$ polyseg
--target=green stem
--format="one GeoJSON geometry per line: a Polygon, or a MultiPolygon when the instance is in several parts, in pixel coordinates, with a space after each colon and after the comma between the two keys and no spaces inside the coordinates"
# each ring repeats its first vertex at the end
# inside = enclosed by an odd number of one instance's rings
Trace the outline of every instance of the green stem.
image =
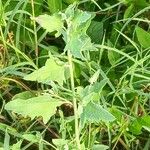
{"type": "Polygon", "coordinates": [[[34,0],[31,0],[32,13],[33,21],[34,37],[36,38],[34,38],[35,42],[35,48],[36,62],[37,67],[38,65],[38,54],[39,56],[38,48],[38,44],[37,40],[38,42],[37,37],[36,25],[35,16],[35,12],[34,8],[35,10],[34,5],[34,0]]]}
{"type": "Polygon", "coordinates": [[[6,55],[8,58],[8,52],[7,47],[3,34],[2,27],[0,25],[0,34],[2,39],[4,50],[4,55],[3,58],[4,56],[3,60],[5,62],[3,62],[5,66],[6,62],[5,63],[6,59],[6,55]]]}
{"type": "Polygon", "coordinates": [[[81,150],[80,139],[79,129],[78,118],[77,103],[77,101],[75,95],[75,87],[74,82],[73,67],[72,60],[72,56],[69,50],[68,51],[68,56],[69,68],[70,72],[71,84],[72,95],[73,101],[74,110],[75,122],[75,134],[76,142],[78,149],[79,150],[81,150]]]}

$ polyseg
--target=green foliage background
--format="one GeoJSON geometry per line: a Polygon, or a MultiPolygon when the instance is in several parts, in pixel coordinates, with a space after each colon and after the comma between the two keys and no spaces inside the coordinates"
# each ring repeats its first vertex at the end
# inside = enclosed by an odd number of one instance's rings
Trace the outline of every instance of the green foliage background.
{"type": "Polygon", "coordinates": [[[0,150],[23,150],[28,149],[51,150],[103,150],[107,149],[114,150],[120,149],[125,150],[150,150],[150,44],[150,0],[35,0],[0,0],[0,150]]]}

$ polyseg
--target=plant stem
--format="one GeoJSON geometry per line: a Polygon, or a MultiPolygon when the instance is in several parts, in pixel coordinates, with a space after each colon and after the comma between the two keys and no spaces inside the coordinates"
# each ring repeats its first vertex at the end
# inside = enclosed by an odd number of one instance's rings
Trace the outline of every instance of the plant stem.
{"type": "Polygon", "coordinates": [[[76,137],[76,142],[78,149],[79,150],[81,150],[80,140],[79,133],[78,117],[77,105],[77,101],[75,95],[75,89],[74,82],[73,67],[72,60],[72,56],[69,50],[68,51],[68,56],[69,68],[70,72],[71,86],[73,101],[74,110],[75,122],[75,137],[76,135],[75,139],[76,137]]]}
{"type": "Polygon", "coordinates": [[[6,62],[6,55],[8,58],[8,52],[6,42],[4,38],[3,31],[2,32],[2,27],[0,25],[0,36],[1,36],[4,48],[4,53],[3,58],[4,56],[3,60],[5,62],[3,62],[5,66],[6,62]]]}
{"type": "Polygon", "coordinates": [[[38,65],[38,54],[39,56],[38,48],[38,44],[37,40],[38,42],[37,37],[36,25],[35,16],[34,3],[34,1],[32,0],[31,1],[32,12],[33,22],[34,35],[35,39],[34,37],[35,43],[35,48],[36,62],[37,67],[38,65]]]}

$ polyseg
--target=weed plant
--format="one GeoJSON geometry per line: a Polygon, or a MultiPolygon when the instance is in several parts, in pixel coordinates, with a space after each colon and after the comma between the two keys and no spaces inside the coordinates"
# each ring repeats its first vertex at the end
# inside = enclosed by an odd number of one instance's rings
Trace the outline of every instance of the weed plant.
{"type": "Polygon", "coordinates": [[[0,0],[0,150],[108,150],[150,150],[150,14],[150,0],[38,0],[0,0]]]}

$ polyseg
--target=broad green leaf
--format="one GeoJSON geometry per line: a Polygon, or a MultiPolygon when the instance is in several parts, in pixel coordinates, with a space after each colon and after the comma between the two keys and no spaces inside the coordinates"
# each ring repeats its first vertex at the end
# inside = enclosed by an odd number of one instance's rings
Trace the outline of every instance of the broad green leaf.
{"type": "Polygon", "coordinates": [[[84,59],[83,53],[87,51],[93,51],[97,50],[91,42],[91,40],[89,36],[88,36],[86,32],[90,24],[92,19],[93,19],[94,15],[88,12],[84,12],[80,10],[76,9],[74,5],[71,5],[66,11],[65,13],[68,26],[67,31],[67,33],[66,38],[64,35],[64,39],[66,43],[65,51],[66,51],[70,50],[73,56],[79,58],[84,59]]]}
{"type": "Polygon", "coordinates": [[[24,77],[25,80],[35,81],[47,84],[50,84],[50,81],[54,81],[58,82],[58,84],[62,85],[64,80],[65,80],[64,73],[64,65],[61,65],[63,66],[57,64],[54,60],[54,59],[51,58],[47,60],[45,66],[44,66],[41,68],[37,70],[36,70],[30,74],[24,77]]]}
{"type": "Polygon", "coordinates": [[[109,147],[105,145],[104,145],[96,144],[98,145],[94,145],[92,150],[105,150],[109,149],[109,147]]]}
{"type": "MultiPolygon", "coordinates": [[[[80,96],[81,101],[78,109],[78,113],[80,116],[83,112],[83,110],[87,105],[88,104],[90,103],[88,102],[93,102],[97,103],[99,100],[101,96],[100,93],[101,95],[102,90],[108,81],[108,79],[104,79],[100,82],[97,82],[92,85],[90,85],[86,87],[83,89],[82,87],[78,87],[77,90],[77,92],[80,96]]],[[[83,124],[81,123],[84,127],[84,123],[83,124]]],[[[84,119],[82,120],[84,121],[84,119]]]]}
{"type": "Polygon", "coordinates": [[[74,57],[84,59],[84,57],[83,52],[95,50],[95,51],[97,50],[91,42],[91,39],[86,35],[73,34],[70,40],[67,44],[65,48],[65,50],[70,50],[72,54],[74,57]]]}
{"type": "Polygon", "coordinates": [[[100,44],[102,40],[103,36],[103,23],[101,22],[96,21],[92,21],[87,31],[87,33],[90,37],[92,41],[93,42],[97,44],[100,44]]]}
{"type": "Polygon", "coordinates": [[[48,0],[48,3],[47,1],[49,8],[49,9],[52,14],[60,11],[61,9],[62,11],[62,0],[48,0]]]}
{"type": "Polygon", "coordinates": [[[139,43],[145,48],[149,48],[150,46],[150,33],[146,32],[146,31],[139,27],[136,27],[136,33],[139,43]]]}
{"type": "Polygon", "coordinates": [[[51,16],[46,14],[45,15],[41,15],[35,18],[36,22],[40,24],[40,26],[44,28],[45,30],[46,28],[46,31],[51,33],[52,32],[57,31],[57,32],[56,35],[55,33],[56,37],[60,36],[62,31],[63,25],[63,20],[62,20],[60,15],[56,15],[56,14],[51,16]]]}
{"type": "Polygon", "coordinates": [[[103,80],[99,82],[95,82],[94,84],[86,86],[84,89],[82,89],[80,94],[81,98],[82,99],[88,95],[92,93],[96,93],[100,94],[102,91],[102,90],[107,83],[108,81],[108,79],[103,79],[103,80]]]}
{"type": "Polygon", "coordinates": [[[115,117],[101,106],[98,104],[91,102],[89,102],[84,108],[83,106],[83,111],[81,115],[81,126],[83,127],[86,122],[91,123],[98,123],[102,121],[105,122],[111,122],[115,120],[115,117]]]}
{"type": "Polygon", "coordinates": [[[20,99],[16,99],[9,102],[5,105],[5,109],[8,110],[9,110],[22,115],[25,117],[28,116],[32,118],[30,119],[35,119],[33,118],[41,116],[43,117],[43,122],[46,124],[50,118],[52,116],[56,113],[57,107],[63,104],[63,102],[56,99],[54,99],[47,95],[42,95],[44,96],[40,96],[32,98],[26,100],[20,99]]]}
{"type": "Polygon", "coordinates": [[[93,102],[98,102],[100,98],[100,97],[99,93],[92,92],[86,96],[82,98],[82,106],[86,106],[88,103],[92,101],[93,102]]]}

